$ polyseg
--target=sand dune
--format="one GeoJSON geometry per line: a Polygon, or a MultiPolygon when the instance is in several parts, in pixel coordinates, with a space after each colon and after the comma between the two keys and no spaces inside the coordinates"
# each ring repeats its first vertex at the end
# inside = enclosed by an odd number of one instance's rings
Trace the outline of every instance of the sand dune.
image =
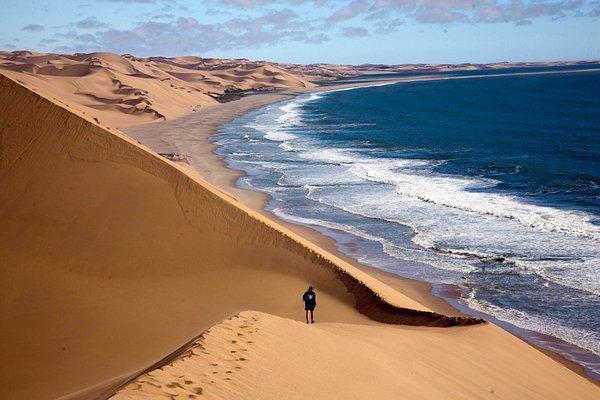
{"type": "MultiPolygon", "coordinates": [[[[169,362],[183,371],[176,377],[191,375],[210,396],[261,398],[293,398],[305,383],[306,374],[319,354],[312,395],[317,398],[390,397],[400,389],[425,398],[496,398],[501,389],[506,399],[541,393],[547,398],[564,399],[565,387],[579,399],[595,399],[600,395],[598,387],[504,331],[475,319],[449,317],[438,314],[242,205],[218,189],[187,174],[184,170],[98,120],[97,116],[35,93],[0,75],[0,259],[3,300],[0,304],[0,348],[2,397],[14,399],[105,398],[141,374],[169,362]],[[246,379],[227,381],[221,392],[209,390],[201,373],[209,373],[210,363],[227,364],[238,349],[227,343],[228,317],[245,310],[259,311],[239,314],[251,325],[228,326],[239,336],[260,332],[249,351],[246,379]],[[202,368],[179,366],[182,346],[208,328],[217,345],[210,358],[198,360],[202,368]],[[319,297],[316,326],[306,327],[300,296],[309,284],[316,286],[319,297]],[[270,374],[269,384],[257,385],[254,377],[270,374]],[[390,326],[375,321],[413,325],[409,327],[390,326]]],[[[184,378],[168,385],[187,385],[184,378]]],[[[151,382],[141,392],[151,390],[151,382]]],[[[125,62],[117,68],[130,68],[125,62]]]]}
{"type": "Polygon", "coordinates": [[[5,323],[2,328],[3,387],[14,398],[56,397],[106,381],[132,375],[211,325],[240,310],[253,309],[288,317],[303,317],[299,296],[308,284],[314,284],[320,291],[320,321],[350,321],[369,324],[371,320],[355,311],[355,306],[373,318],[386,321],[445,326],[477,322],[445,317],[432,312],[332,256],[323,255],[299,237],[269,223],[210,186],[197,183],[172,164],[152,154],[128,138],[82,114],[76,115],[2,76],[0,179],[0,250],[2,257],[4,299],[0,316],[5,323]],[[377,288],[377,295],[366,286],[377,288]]]}
{"type": "Polygon", "coordinates": [[[220,97],[230,91],[272,90],[314,86],[313,84],[278,67],[264,62],[254,62],[246,60],[223,60],[189,57],[166,58],[162,57],[138,58],[131,55],[118,55],[106,52],[70,55],[44,54],[22,51],[18,52],[0,52],[0,68],[5,74],[26,85],[36,88],[47,97],[58,100],[92,114],[109,125],[119,127],[175,117],[192,111],[197,108],[217,103],[220,97]]]}

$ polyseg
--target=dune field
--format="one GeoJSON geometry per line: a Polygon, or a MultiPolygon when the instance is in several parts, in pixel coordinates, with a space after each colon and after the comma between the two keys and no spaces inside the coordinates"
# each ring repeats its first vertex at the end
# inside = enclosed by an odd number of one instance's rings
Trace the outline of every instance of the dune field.
{"type": "Polygon", "coordinates": [[[271,63],[242,60],[226,60],[189,57],[166,58],[162,57],[139,58],[129,55],[122,56],[111,53],[93,53],[66,55],[22,52],[0,52],[0,69],[7,75],[22,83],[31,85],[48,97],[58,100],[66,104],[75,103],[84,111],[93,115],[109,125],[119,127],[158,120],[171,119],[207,105],[217,104],[240,91],[257,90],[272,90],[315,86],[305,79],[294,75],[271,63]]]}
{"type": "MultiPolygon", "coordinates": [[[[170,85],[200,88],[205,78],[190,78],[176,66],[180,77],[163,80],[164,75],[177,76],[164,60],[145,67],[147,61],[129,60],[137,72],[126,70],[121,57],[108,67],[71,67],[68,60],[41,59],[48,73],[19,71],[18,61],[0,73],[0,278],[4,300],[0,304],[1,398],[20,399],[194,399],[292,399],[310,397],[320,399],[599,399],[600,387],[500,328],[475,318],[448,315],[416,301],[247,206],[179,164],[166,159],[114,128],[164,118],[170,119],[191,111],[195,104],[217,104],[208,91],[180,89],[170,85]],[[300,295],[311,284],[318,292],[317,324],[307,326],[300,295]],[[75,89],[81,86],[98,88],[93,97],[75,89]],[[119,93],[119,84],[148,93],[119,93]]],[[[313,85],[285,71],[263,66],[257,82],[248,77],[238,89],[265,88],[284,75],[286,89],[313,85]]],[[[226,73],[236,76],[246,70],[239,66],[226,73]]],[[[228,85],[219,84],[221,96],[228,85]]]]}

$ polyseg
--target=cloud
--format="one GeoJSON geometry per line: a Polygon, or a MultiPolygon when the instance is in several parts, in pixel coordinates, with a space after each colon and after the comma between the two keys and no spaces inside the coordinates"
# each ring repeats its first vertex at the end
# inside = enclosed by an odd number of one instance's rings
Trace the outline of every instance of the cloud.
{"type": "Polygon", "coordinates": [[[304,42],[308,44],[319,44],[327,41],[331,39],[328,35],[324,34],[318,34],[311,36],[307,36],[304,42]]]}
{"type": "Polygon", "coordinates": [[[399,26],[404,24],[404,21],[398,18],[395,19],[382,21],[378,21],[375,25],[376,28],[374,32],[378,34],[388,34],[396,31],[399,26]]]}
{"type": "MultiPolygon", "coordinates": [[[[409,26],[418,24],[447,26],[453,24],[491,24],[506,23],[522,26],[534,23],[540,18],[557,19],[569,16],[584,18],[596,18],[600,16],[600,3],[595,0],[327,0],[194,0],[197,6],[186,9],[182,0],[95,0],[96,2],[129,3],[130,8],[142,8],[147,12],[138,14],[137,20],[130,20],[132,25],[113,28],[94,17],[89,17],[61,27],[62,36],[55,35],[63,49],[70,48],[77,52],[101,49],[118,53],[131,53],[139,55],[163,55],[200,54],[216,50],[248,49],[288,42],[319,44],[337,36],[360,37],[372,34],[387,35],[397,31],[403,25],[409,26]],[[142,2],[150,5],[141,7],[142,2]]],[[[39,32],[45,30],[42,25],[25,26],[22,31],[39,32]]],[[[56,27],[46,29],[56,31],[56,27]]]]}
{"type": "Polygon", "coordinates": [[[588,16],[593,17],[591,18],[599,17],[600,15],[600,3],[598,3],[593,9],[589,11],[588,16]]]}
{"type": "Polygon", "coordinates": [[[285,28],[302,25],[298,22],[298,15],[290,9],[285,9],[278,11],[272,11],[260,17],[250,18],[235,18],[226,22],[226,26],[235,31],[241,31],[258,27],[262,28],[266,26],[271,26],[279,30],[285,30],[285,28]]]}
{"type": "Polygon", "coordinates": [[[38,43],[41,45],[45,45],[59,43],[59,40],[57,39],[43,39],[38,43]]]}
{"type": "Polygon", "coordinates": [[[236,6],[234,7],[253,8],[262,5],[270,3],[270,1],[268,0],[222,0],[222,3],[229,5],[236,6]]]}
{"type": "Polygon", "coordinates": [[[328,22],[338,22],[347,20],[355,17],[364,13],[369,10],[369,3],[365,0],[355,0],[344,6],[340,8],[328,17],[328,22]]]}
{"type": "MultiPolygon", "coordinates": [[[[64,34],[60,34],[56,37],[60,37],[75,41],[81,44],[86,43],[98,43],[97,37],[93,35],[88,33],[82,34],[80,34],[74,31],[70,31],[70,32],[64,34]]],[[[51,39],[50,40],[46,39],[48,44],[49,43],[51,39]]]]}
{"type": "Polygon", "coordinates": [[[517,23],[537,18],[545,17],[562,18],[570,13],[577,14],[587,3],[583,0],[442,0],[353,0],[340,4],[337,8],[328,18],[328,22],[339,22],[361,17],[367,20],[382,20],[401,16],[421,24],[484,23],[496,23],[513,22],[517,23]]]}
{"type": "Polygon", "coordinates": [[[336,1],[320,0],[289,0],[285,1],[279,0],[205,0],[205,2],[214,5],[227,5],[239,8],[256,8],[265,5],[271,6],[278,5],[286,7],[289,5],[297,5],[307,3],[312,3],[317,6],[323,6],[329,3],[330,4],[336,1]]]}
{"type": "Polygon", "coordinates": [[[167,19],[167,20],[175,18],[177,16],[174,14],[169,13],[165,13],[163,14],[159,14],[152,16],[152,19],[167,19]]]}
{"type": "Polygon", "coordinates": [[[147,3],[145,4],[152,3],[156,3],[156,0],[96,0],[99,1],[107,2],[124,3],[147,3]]]}
{"type": "Polygon", "coordinates": [[[534,18],[545,17],[564,17],[568,12],[580,9],[583,4],[582,0],[562,1],[538,1],[526,2],[514,0],[506,3],[501,3],[495,2],[489,6],[479,8],[473,16],[474,22],[487,22],[491,23],[506,22],[518,22],[534,18]]]}
{"type": "Polygon", "coordinates": [[[518,26],[523,26],[532,25],[533,23],[532,21],[528,20],[521,20],[514,23],[518,26]]]}
{"type": "Polygon", "coordinates": [[[363,37],[368,35],[368,30],[364,28],[360,27],[343,27],[342,30],[344,36],[351,37],[363,37]]]}
{"type": "MultiPolygon", "coordinates": [[[[329,36],[318,30],[305,29],[308,25],[295,12],[289,9],[271,11],[256,17],[233,18],[220,23],[205,24],[192,17],[179,17],[167,22],[153,20],[140,23],[130,29],[107,29],[98,31],[93,34],[70,32],[61,36],[69,40],[71,51],[86,51],[86,45],[91,49],[99,48],[118,53],[130,53],[142,56],[147,55],[175,55],[201,53],[213,50],[224,50],[244,48],[254,48],[266,45],[271,45],[286,41],[293,41],[313,44],[329,40],[329,36]]],[[[64,46],[60,51],[66,51],[64,46]]]]}
{"type": "Polygon", "coordinates": [[[447,9],[442,7],[434,7],[432,8],[420,8],[415,12],[414,17],[419,23],[434,24],[446,24],[458,22],[470,22],[469,16],[460,10],[447,9]]]}
{"type": "Polygon", "coordinates": [[[96,17],[88,17],[75,23],[75,27],[82,29],[95,29],[108,27],[108,24],[101,22],[96,19],[96,17]]]}
{"type": "Polygon", "coordinates": [[[45,29],[42,25],[36,24],[31,24],[22,28],[22,31],[31,32],[40,32],[45,30],[45,29]]]}

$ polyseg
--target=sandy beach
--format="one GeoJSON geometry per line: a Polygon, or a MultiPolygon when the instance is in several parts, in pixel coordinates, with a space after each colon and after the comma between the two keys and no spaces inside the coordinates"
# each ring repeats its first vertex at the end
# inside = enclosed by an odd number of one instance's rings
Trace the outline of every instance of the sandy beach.
{"type": "Polygon", "coordinates": [[[336,251],[332,241],[311,230],[282,223],[262,211],[266,197],[235,188],[238,172],[225,168],[208,141],[216,127],[259,106],[293,96],[298,89],[274,95],[253,95],[233,102],[210,105],[181,118],[128,128],[125,135],[108,123],[111,113],[98,117],[69,97],[53,98],[42,89],[36,94],[35,80],[20,82],[0,75],[0,246],[4,300],[0,309],[2,342],[0,346],[2,397],[14,399],[58,399],[235,398],[399,399],[599,399],[600,387],[521,340],[490,323],[457,314],[449,305],[430,295],[427,285],[367,271],[336,251]],[[318,292],[317,323],[306,325],[300,296],[309,284],[318,292]]]}

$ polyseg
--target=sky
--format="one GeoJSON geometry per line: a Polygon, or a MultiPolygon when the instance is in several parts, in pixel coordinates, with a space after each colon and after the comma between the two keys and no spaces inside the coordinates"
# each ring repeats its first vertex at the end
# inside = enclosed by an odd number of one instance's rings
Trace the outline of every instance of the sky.
{"type": "Polygon", "coordinates": [[[31,0],[25,1],[1,0],[0,51],[28,50],[39,52],[66,53],[106,51],[122,54],[128,53],[139,57],[195,55],[204,57],[239,58],[308,64],[313,63],[347,64],[462,63],[483,63],[507,61],[529,61],[600,60],[600,0],[256,0],[31,0]]]}

